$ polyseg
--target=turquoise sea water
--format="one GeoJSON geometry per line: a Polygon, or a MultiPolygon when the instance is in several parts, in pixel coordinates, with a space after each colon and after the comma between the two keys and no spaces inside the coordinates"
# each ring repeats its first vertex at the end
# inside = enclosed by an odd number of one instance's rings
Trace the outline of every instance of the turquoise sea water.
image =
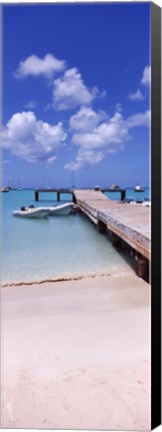
{"type": "MultiPolygon", "coordinates": [[[[2,193],[1,201],[2,209],[2,260],[2,283],[6,283],[28,281],[36,281],[59,276],[64,276],[70,273],[81,273],[108,270],[113,267],[125,265],[125,258],[114,249],[107,237],[99,233],[86,217],[78,213],[63,217],[58,216],[50,217],[43,219],[29,219],[12,217],[12,211],[18,209],[22,206],[32,204],[40,206],[57,205],[55,193],[41,194],[39,203],[34,203],[34,190],[27,190],[19,191],[15,190],[8,193],[2,193]]],[[[61,195],[65,202],[70,201],[72,196],[68,195],[61,195]]],[[[110,198],[118,199],[117,193],[112,193],[110,198]]],[[[133,190],[127,190],[127,196],[132,196],[133,190]]],[[[145,190],[145,197],[149,198],[149,191],[145,190]]]]}

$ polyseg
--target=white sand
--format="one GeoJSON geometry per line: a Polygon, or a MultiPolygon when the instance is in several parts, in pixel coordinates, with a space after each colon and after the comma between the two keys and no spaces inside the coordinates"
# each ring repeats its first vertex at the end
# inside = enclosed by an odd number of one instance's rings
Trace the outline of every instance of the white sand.
{"type": "Polygon", "coordinates": [[[150,430],[150,290],[150,286],[140,279],[138,279],[131,270],[125,274],[83,279],[82,280],[51,283],[38,285],[2,288],[2,338],[1,342],[2,350],[2,409],[1,428],[99,429],[150,430]]]}

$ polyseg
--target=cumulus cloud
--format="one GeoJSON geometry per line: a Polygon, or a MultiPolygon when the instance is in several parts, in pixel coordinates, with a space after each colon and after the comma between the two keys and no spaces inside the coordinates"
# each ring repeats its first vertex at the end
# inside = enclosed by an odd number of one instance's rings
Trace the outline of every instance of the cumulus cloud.
{"type": "Polygon", "coordinates": [[[101,120],[106,118],[107,116],[105,112],[101,111],[97,112],[95,111],[90,107],[81,107],[79,111],[71,117],[69,122],[70,128],[71,130],[82,131],[90,131],[95,127],[96,127],[101,120]]]}
{"type": "Polygon", "coordinates": [[[64,132],[63,127],[61,122],[55,125],[50,125],[50,124],[37,119],[35,115],[32,111],[28,111],[14,114],[8,122],[2,133],[2,146],[10,150],[12,154],[13,154],[29,162],[41,162],[52,163],[56,158],[56,152],[63,144],[66,138],[67,134],[64,132]]]}
{"type": "MultiPolygon", "coordinates": [[[[142,77],[140,81],[139,85],[144,85],[142,86],[149,87],[151,84],[151,66],[146,66],[143,71],[142,77]]],[[[140,89],[136,89],[138,90],[135,92],[131,92],[128,96],[130,100],[134,101],[138,100],[142,100],[147,96],[145,95],[144,95],[140,89]]]]}
{"type": "Polygon", "coordinates": [[[151,83],[151,66],[147,66],[144,68],[143,75],[141,80],[141,84],[146,85],[144,86],[149,86],[151,83]]]}
{"type": "Polygon", "coordinates": [[[108,153],[110,154],[121,151],[124,151],[126,142],[131,139],[130,130],[133,128],[143,126],[148,127],[150,123],[150,110],[143,113],[138,113],[129,117],[126,119],[124,119],[121,111],[117,108],[115,114],[110,118],[88,131],[79,131],[73,134],[72,138],[72,142],[79,147],[75,160],[65,165],[65,169],[77,170],[91,165],[98,164],[108,153]]]}
{"type": "Polygon", "coordinates": [[[37,103],[33,100],[30,101],[25,104],[24,103],[24,108],[28,110],[32,110],[36,107],[37,103]]]}
{"type": "Polygon", "coordinates": [[[91,132],[85,133],[76,133],[73,135],[72,142],[80,146],[85,149],[98,149],[105,148],[111,152],[115,152],[120,145],[122,145],[125,140],[126,142],[129,138],[128,128],[126,127],[121,112],[116,112],[113,117],[109,118],[106,122],[102,123],[95,128],[91,132]]]}
{"type": "Polygon", "coordinates": [[[142,94],[141,90],[137,89],[137,91],[133,93],[133,92],[129,94],[129,99],[132,100],[143,100],[145,96],[142,94]]]}
{"type": "Polygon", "coordinates": [[[60,60],[55,57],[51,54],[46,54],[48,55],[45,55],[43,59],[42,59],[35,55],[32,55],[28,57],[23,61],[20,62],[18,67],[14,75],[17,78],[22,78],[30,75],[36,77],[40,75],[44,75],[48,78],[50,78],[57,72],[63,71],[65,68],[65,62],[64,60],[60,60]]]}
{"type": "Polygon", "coordinates": [[[85,85],[81,75],[76,67],[65,71],[64,75],[58,79],[54,80],[53,99],[53,106],[58,110],[64,110],[76,108],[83,105],[89,105],[96,97],[98,93],[99,95],[99,90],[95,87],[90,89],[85,85]]]}
{"type": "Polygon", "coordinates": [[[87,170],[90,166],[95,165],[102,161],[102,160],[104,157],[104,153],[100,151],[81,149],[80,149],[77,154],[76,159],[75,161],[67,163],[64,168],[72,171],[76,171],[83,168],[87,170]]]}
{"type": "Polygon", "coordinates": [[[151,112],[152,111],[148,110],[143,113],[138,113],[129,117],[125,122],[127,129],[141,126],[145,126],[148,127],[150,125],[151,117],[151,112]]]}

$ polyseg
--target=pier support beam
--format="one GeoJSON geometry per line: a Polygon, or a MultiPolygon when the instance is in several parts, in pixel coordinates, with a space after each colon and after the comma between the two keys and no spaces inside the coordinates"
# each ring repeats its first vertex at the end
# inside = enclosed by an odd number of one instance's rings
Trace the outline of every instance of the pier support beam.
{"type": "Polygon", "coordinates": [[[39,192],[37,191],[35,191],[35,201],[38,202],[39,200],[39,192]]]}
{"type": "Polygon", "coordinates": [[[122,245],[122,239],[114,233],[112,232],[111,231],[111,236],[114,248],[115,247],[121,247],[122,245]]]}
{"type": "Polygon", "coordinates": [[[126,194],[126,190],[124,189],[125,190],[121,190],[121,201],[124,201],[125,199],[126,194]]]}
{"type": "Polygon", "coordinates": [[[97,228],[98,232],[106,233],[105,232],[107,231],[107,227],[106,224],[105,224],[100,220],[98,220],[97,224],[97,228]]]}
{"type": "Polygon", "coordinates": [[[75,196],[73,192],[72,194],[72,197],[74,205],[75,204],[77,204],[77,201],[75,196]]]}
{"type": "Polygon", "coordinates": [[[139,256],[138,259],[138,276],[141,278],[148,278],[149,274],[149,262],[145,257],[141,256],[139,256]]]}

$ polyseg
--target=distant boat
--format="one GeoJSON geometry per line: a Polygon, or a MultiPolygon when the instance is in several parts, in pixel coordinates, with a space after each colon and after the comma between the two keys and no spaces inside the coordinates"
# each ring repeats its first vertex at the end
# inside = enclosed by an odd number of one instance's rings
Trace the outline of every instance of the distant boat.
{"type": "Polygon", "coordinates": [[[20,208],[22,209],[13,211],[13,216],[23,217],[28,218],[41,218],[45,217],[49,214],[49,210],[47,208],[39,207],[35,207],[32,205],[28,207],[22,207],[20,208]]]}
{"type": "Polygon", "coordinates": [[[137,184],[134,189],[135,192],[144,192],[144,188],[139,184],[137,184]]]}
{"type": "Polygon", "coordinates": [[[10,189],[7,187],[2,187],[0,190],[2,192],[9,192],[10,189]]]}
{"type": "Polygon", "coordinates": [[[113,190],[118,190],[119,189],[119,185],[116,183],[114,184],[109,188],[113,190]]]}

